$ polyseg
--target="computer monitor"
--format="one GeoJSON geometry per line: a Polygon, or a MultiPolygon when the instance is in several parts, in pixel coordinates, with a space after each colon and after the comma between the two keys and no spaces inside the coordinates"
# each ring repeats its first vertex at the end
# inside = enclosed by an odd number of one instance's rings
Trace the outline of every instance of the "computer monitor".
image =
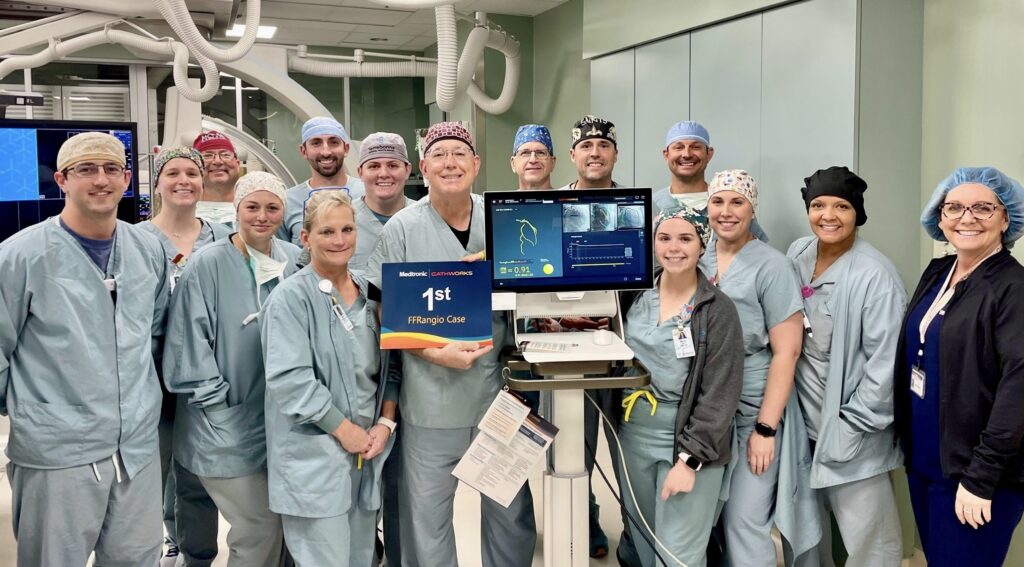
{"type": "Polygon", "coordinates": [[[0,186],[0,242],[20,230],[59,213],[64,205],[63,195],[54,178],[59,147],[70,137],[83,132],[96,131],[107,132],[121,140],[125,144],[127,166],[132,172],[131,181],[118,208],[118,218],[130,222],[138,221],[136,198],[138,194],[137,128],[135,123],[125,122],[50,120],[0,119],[0,178],[4,179],[0,186]]]}
{"type": "Polygon", "coordinates": [[[651,239],[651,188],[618,188],[614,189],[485,192],[486,246],[487,258],[492,261],[492,290],[523,293],[647,289],[653,286],[651,239]]]}

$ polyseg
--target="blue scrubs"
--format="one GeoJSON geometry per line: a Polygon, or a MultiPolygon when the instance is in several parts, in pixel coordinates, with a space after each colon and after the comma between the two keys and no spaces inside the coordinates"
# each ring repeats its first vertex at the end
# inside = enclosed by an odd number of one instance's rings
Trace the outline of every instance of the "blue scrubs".
{"type": "Polygon", "coordinates": [[[343,190],[354,202],[365,194],[365,187],[362,181],[357,177],[347,176],[346,184],[341,187],[331,186],[333,187],[310,188],[308,180],[288,189],[286,193],[286,204],[284,221],[276,234],[278,239],[300,246],[300,234],[304,218],[304,210],[306,202],[313,193],[320,190],[343,190]]]}

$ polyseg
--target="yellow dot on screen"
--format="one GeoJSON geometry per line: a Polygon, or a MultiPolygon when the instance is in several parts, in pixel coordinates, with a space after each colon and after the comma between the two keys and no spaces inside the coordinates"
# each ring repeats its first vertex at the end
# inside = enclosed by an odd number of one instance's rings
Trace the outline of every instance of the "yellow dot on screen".
{"type": "Polygon", "coordinates": [[[552,274],[554,272],[554,268],[552,264],[545,264],[543,267],[543,272],[548,275],[552,274]]]}

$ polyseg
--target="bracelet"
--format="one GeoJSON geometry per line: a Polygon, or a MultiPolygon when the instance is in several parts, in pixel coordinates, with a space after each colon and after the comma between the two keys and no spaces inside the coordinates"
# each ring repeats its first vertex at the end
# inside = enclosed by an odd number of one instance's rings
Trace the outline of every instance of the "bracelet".
{"type": "Polygon", "coordinates": [[[390,432],[389,436],[393,436],[395,433],[397,427],[397,423],[395,421],[382,416],[377,419],[377,424],[382,425],[388,428],[390,432]]]}

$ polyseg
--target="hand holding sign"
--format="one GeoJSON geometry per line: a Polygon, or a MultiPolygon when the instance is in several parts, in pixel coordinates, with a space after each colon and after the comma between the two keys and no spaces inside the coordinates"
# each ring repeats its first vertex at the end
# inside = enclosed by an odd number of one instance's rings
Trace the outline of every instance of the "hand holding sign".
{"type": "Polygon", "coordinates": [[[427,361],[440,366],[460,370],[468,370],[478,358],[493,350],[493,345],[481,346],[474,342],[453,342],[439,348],[430,348],[419,351],[419,355],[427,361]]]}

